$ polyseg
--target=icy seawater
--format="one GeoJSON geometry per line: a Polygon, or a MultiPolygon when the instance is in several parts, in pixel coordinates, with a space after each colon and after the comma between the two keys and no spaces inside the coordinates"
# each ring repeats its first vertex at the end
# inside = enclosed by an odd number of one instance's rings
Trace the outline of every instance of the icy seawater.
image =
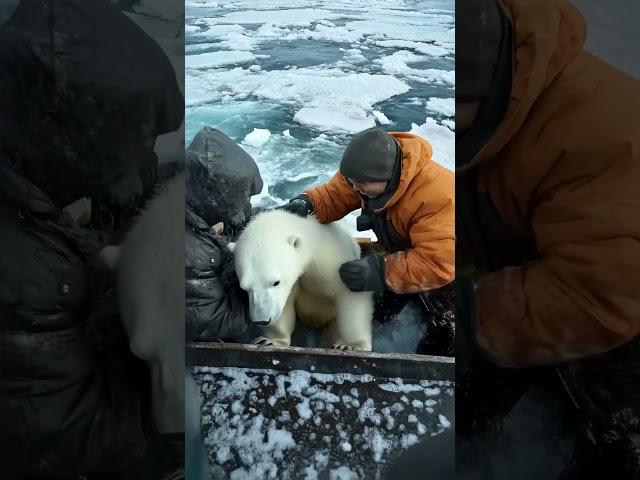
{"type": "MultiPolygon", "coordinates": [[[[239,143],[258,163],[265,185],[262,193],[252,199],[255,206],[269,207],[281,204],[305,189],[327,181],[337,169],[344,148],[354,133],[377,125],[388,131],[410,131],[424,136],[434,146],[434,160],[452,170],[454,163],[454,0],[412,1],[344,1],[278,0],[232,1],[186,1],[186,144],[203,125],[219,128],[239,143]]],[[[354,232],[354,215],[344,220],[354,232]]]]}

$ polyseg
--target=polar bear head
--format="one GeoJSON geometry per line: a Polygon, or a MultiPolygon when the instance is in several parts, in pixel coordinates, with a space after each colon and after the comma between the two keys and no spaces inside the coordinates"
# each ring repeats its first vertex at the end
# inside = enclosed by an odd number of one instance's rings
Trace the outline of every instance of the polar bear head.
{"type": "Polygon", "coordinates": [[[289,296],[298,279],[304,272],[310,260],[310,248],[308,236],[308,222],[315,222],[311,219],[303,219],[287,212],[273,210],[259,214],[249,223],[236,242],[228,244],[228,249],[234,253],[235,266],[241,288],[249,294],[250,316],[253,322],[260,325],[267,325],[280,317],[289,296]]]}

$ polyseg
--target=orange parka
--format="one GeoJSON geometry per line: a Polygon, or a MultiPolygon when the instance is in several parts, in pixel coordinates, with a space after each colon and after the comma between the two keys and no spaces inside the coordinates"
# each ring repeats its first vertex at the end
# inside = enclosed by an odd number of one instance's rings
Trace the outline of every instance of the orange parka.
{"type": "MultiPolygon", "coordinates": [[[[391,133],[399,142],[402,152],[401,174],[398,188],[382,209],[375,211],[385,215],[399,234],[410,241],[411,249],[390,254],[385,257],[386,284],[395,293],[417,293],[440,287],[452,281],[455,269],[454,173],[431,160],[432,148],[428,142],[419,136],[407,133],[391,133]]],[[[343,175],[337,172],[327,183],[304,192],[311,199],[316,217],[321,222],[325,223],[339,220],[353,210],[363,207],[364,201],[343,175]]]]}
{"type": "Polygon", "coordinates": [[[496,132],[458,176],[475,170],[479,191],[488,193],[501,219],[519,233],[533,235],[540,260],[525,265],[506,268],[479,277],[476,289],[477,341],[493,362],[505,366],[534,366],[566,361],[607,351],[634,338],[640,331],[640,82],[583,50],[586,30],[582,16],[565,0],[501,0],[514,31],[513,76],[508,109],[496,132]]]}

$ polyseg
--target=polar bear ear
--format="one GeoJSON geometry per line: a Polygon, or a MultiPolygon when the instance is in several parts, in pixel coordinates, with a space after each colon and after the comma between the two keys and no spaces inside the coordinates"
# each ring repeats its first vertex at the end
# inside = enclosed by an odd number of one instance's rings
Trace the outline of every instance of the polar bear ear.
{"type": "Polygon", "coordinates": [[[301,237],[298,235],[292,235],[288,237],[288,243],[295,248],[299,248],[301,241],[301,237]]]}
{"type": "Polygon", "coordinates": [[[235,252],[236,244],[235,242],[231,242],[226,245],[226,249],[231,253],[233,254],[235,252]]]}

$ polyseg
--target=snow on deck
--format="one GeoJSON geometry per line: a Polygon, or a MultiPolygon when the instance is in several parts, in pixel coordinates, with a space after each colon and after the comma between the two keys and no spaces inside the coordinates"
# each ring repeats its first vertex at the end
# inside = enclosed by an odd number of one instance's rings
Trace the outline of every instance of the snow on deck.
{"type": "Polygon", "coordinates": [[[211,466],[212,478],[229,478],[233,480],[248,480],[297,478],[312,480],[319,478],[341,479],[380,478],[386,466],[405,449],[418,442],[425,441],[450,427],[450,416],[453,412],[453,381],[408,380],[341,373],[325,374],[295,370],[285,373],[273,370],[226,367],[193,367],[193,373],[202,393],[202,426],[211,466]]]}

